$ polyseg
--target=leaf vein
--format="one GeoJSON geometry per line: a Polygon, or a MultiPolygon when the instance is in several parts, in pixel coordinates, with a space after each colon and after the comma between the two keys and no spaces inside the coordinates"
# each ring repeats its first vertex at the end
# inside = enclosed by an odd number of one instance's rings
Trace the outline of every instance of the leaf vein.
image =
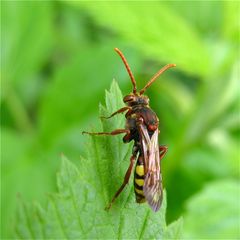
{"type": "MultiPolygon", "coordinates": [[[[72,197],[71,198],[73,205],[73,206],[75,210],[75,214],[76,212],[78,222],[80,227],[83,232],[84,232],[84,229],[81,221],[80,214],[78,212],[79,209],[78,208],[77,203],[74,192],[71,180],[70,183],[70,189],[72,197]]],[[[67,171],[69,179],[71,177],[68,170],[67,171]]]]}
{"type": "Polygon", "coordinates": [[[144,220],[143,225],[141,229],[140,236],[139,234],[139,239],[142,239],[143,236],[146,228],[147,224],[148,217],[150,213],[150,210],[148,210],[144,220]]]}
{"type": "Polygon", "coordinates": [[[25,213],[27,225],[31,236],[33,237],[31,238],[34,238],[34,234],[31,224],[28,213],[27,209],[25,204],[23,204],[23,208],[25,213]]]}
{"type": "Polygon", "coordinates": [[[68,238],[68,236],[64,229],[65,229],[64,226],[64,225],[61,218],[60,214],[56,205],[55,201],[52,199],[52,201],[56,215],[60,228],[61,231],[63,236],[67,238],[68,238]]]}
{"type": "Polygon", "coordinates": [[[44,229],[44,221],[42,219],[41,215],[39,211],[40,211],[37,207],[36,205],[36,216],[38,220],[40,225],[43,238],[46,239],[46,235],[44,229]]]}
{"type": "Polygon", "coordinates": [[[102,193],[105,203],[106,201],[106,195],[105,188],[103,186],[103,180],[101,176],[99,163],[100,161],[99,154],[97,148],[96,142],[94,137],[92,137],[93,142],[96,156],[97,160],[96,163],[97,173],[100,180],[100,183],[102,191],[99,191],[102,193]]]}

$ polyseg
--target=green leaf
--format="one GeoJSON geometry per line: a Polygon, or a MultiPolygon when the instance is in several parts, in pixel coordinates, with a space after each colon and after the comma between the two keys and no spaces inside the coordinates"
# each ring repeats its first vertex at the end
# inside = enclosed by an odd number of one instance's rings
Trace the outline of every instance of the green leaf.
{"type": "MultiPolygon", "coordinates": [[[[56,189],[54,182],[52,181],[53,175],[53,169],[57,168],[59,161],[53,161],[52,158],[53,152],[45,152],[44,155],[36,142],[36,135],[31,135],[21,134],[7,128],[1,128],[2,147],[3,151],[1,153],[1,190],[3,194],[1,196],[1,238],[6,239],[10,237],[13,231],[13,226],[12,222],[17,204],[16,194],[21,193],[27,201],[28,200],[37,199],[42,202],[43,198],[45,201],[44,194],[47,191],[52,191],[56,189]]],[[[54,151],[54,156],[57,154],[54,151]]]]}
{"type": "Polygon", "coordinates": [[[1,137],[3,141],[1,146],[4,151],[1,151],[1,191],[5,194],[1,194],[1,218],[5,220],[1,222],[1,237],[7,237],[11,231],[10,222],[11,222],[10,217],[14,213],[16,193],[19,189],[20,182],[22,182],[22,179],[15,183],[16,177],[19,177],[19,173],[23,167],[19,163],[22,159],[22,157],[25,153],[27,148],[27,144],[29,140],[27,137],[23,138],[24,137],[18,135],[13,131],[7,129],[1,128],[1,137]]]}
{"type": "Polygon", "coordinates": [[[198,109],[193,109],[191,120],[190,118],[191,123],[187,124],[186,138],[189,142],[193,142],[203,134],[210,130],[210,129],[215,127],[216,120],[221,119],[225,112],[230,105],[238,100],[238,78],[237,69],[238,63],[236,62],[233,66],[230,73],[224,78],[218,80],[218,85],[216,85],[215,81],[210,82],[209,84],[204,86],[205,89],[202,89],[202,95],[198,101],[197,99],[196,106],[198,103],[198,109]],[[207,111],[210,114],[206,114],[207,111]]]}
{"type": "Polygon", "coordinates": [[[240,239],[239,222],[240,213],[239,202],[239,192],[240,182],[235,180],[225,179],[208,184],[201,192],[197,194],[188,201],[187,206],[187,211],[184,218],[184,239],[240,239]]]}
{"type": "MultiPolygon", "coordinates": [[[[168,227],[165,220],[166,206],[166,194],[164,191],[164,198],[162,206],[159,212],[155,213],[151,210],[147,204],[138,205],[135,201],[133,189],[133,185],[130,183],[113,205],[110,211],[106,212],[104,209],[123,180],[124,174],[129,163],[129,159],[131,152],[131,145],[127,146],[123,144],[120,136],[108,137],[103,136],[99,137],[85,137],[89,139],[84,147],[88,150],[85,158],[81,157],[78,168],[63,155],[61,169],[57,176],[58,193],[49,195],[46,210],[39,207],[29,207],[22,203],[18,210],[18,217],[15,228],[16,237],[36,239],[39,238],[50,239],[94,239],[98,238],[105,239],[166,239],[170,237],[173,239],[180,239],[181,235],[182,220],[179,220],[168,227]]],[[[100,106],[100,114],[108,115],[122,106],[122,94],[114,80],[109,92],[106,92],[106,107],[100,106]]],[[[123,127],[124,119],[122,115],[102,122],[102,126],[101,130],[107,131],[123,127]]]]}
{"type": "Polygon", "coordinates": [[[124,3],[118,2],[82,2],[71,1],[70,3],[79,8],[84,9],[91,15],[98,25],[112,30],[116,33],[123,39],[139,49],[148,56],[162,62],[171,63],[176,63],[178,68],[195,75],[204,76],[209,73],[210,67],[210,56],[206,47],[202,44],[197,32],[194,28],[177,13],[173,11],[169,8],[158,2],[128,2],[124,3]]]}
{"type": "Polygon", "coordinates": [[[180,218],[176,221],[175,221],[169,225],[165,234],[164,238],[167,239],[182,239],[182,233],[183,223],[183,219],[182,217],[180,218]]]}
{"type": "Polygon", "coordinates": [[[210,37],[218,38],[221,32],[221,28],[223,23],[224,6],[224,2],[209,1],[205,2],[201,1],[186,1],[182,2],[178,1],[164,1],[164,3],[172,9],[173,9],[187,21],[191,23],[191,26],[194,26],[202,36],[209,38],[210,37]]]}

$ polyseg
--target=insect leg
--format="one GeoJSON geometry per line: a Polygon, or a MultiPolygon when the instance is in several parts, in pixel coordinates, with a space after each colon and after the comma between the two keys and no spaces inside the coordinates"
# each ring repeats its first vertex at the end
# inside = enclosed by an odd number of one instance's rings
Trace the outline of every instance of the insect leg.
{"type": "Polygon", "coordinates": [[[125,186],[126,186],[129,181],[131,175],[132,169],[133,168],[136,157],[136,154],[138,153],[133,153],[133,154],[130,159],[130,164],[125,175],[124,180],[122,184],[118,190],[113,197],[111,201],[105,209],[105,210],[109,210],[116,199],[123,190],[125,186]]]}
{"type": "Polygon", "coordinates": [[[116,135],[124,133],[129,134],[130,132],[130,130],[124,129],[118,129],[116,130],[115,130],[111,132],[87,132],[83,131],[82,134],[97,135],[116,135]]]}
{"type": "Polygon", "coordinates": [[[127,110],[131,110],[131,107],[124,107],[120,109],[113,113],[108,117],[101,116],[100,118],[104,119],[108,119],[116,115],[117,114],[125,112],[127,110]]]}
{"type": "Polygon", "coordinates": [[[160,160],[164,157],[168,150],[168,147],[165,145],[160,145],[159,148],[160,160]]]}

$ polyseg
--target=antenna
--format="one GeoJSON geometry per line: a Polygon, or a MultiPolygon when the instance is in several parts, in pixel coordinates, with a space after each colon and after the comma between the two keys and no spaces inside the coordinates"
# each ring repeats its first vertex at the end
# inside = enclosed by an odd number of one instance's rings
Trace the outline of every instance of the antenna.
{"type": "Polygon", "coordinates": [[[145,86],[140,92],[140,95],[142,95],[146,90],[149,86],[151,86],[154,81],[164,72],[168,69],[172,67],[174,67],[177,65],[175,64],[168,64],[165,66],[156,73],[145,86]]]}
{"type": "Polygon", "coordinates": [[[135,95],[137,91],[135,78],[134,77],[128,64],[126,59],[123,54],[118,48],[114,48],[114,50],[118,53],[122,60],[125,66],[130,77],[131,81],[133,85],[133,92],[135,95]]]}

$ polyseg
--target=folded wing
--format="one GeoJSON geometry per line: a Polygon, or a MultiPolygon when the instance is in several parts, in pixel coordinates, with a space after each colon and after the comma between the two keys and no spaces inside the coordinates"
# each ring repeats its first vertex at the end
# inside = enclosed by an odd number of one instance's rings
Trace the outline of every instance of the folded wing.
{"type": "Polygon", "coordinates": [[[155,212],[158,211],[161,205],[163,195],[162,190],[162,181],[160,169],[160,158],[159,154],[158,135],[158,129],[155,130],[151,137],[150,137],[147,129],[145,125],[144,124],[140,124],[139,128],[140,132],[140,138],[142,149],[144,161],[145,176],[143,189],[144,195],[148,203],[155,212]]]}

